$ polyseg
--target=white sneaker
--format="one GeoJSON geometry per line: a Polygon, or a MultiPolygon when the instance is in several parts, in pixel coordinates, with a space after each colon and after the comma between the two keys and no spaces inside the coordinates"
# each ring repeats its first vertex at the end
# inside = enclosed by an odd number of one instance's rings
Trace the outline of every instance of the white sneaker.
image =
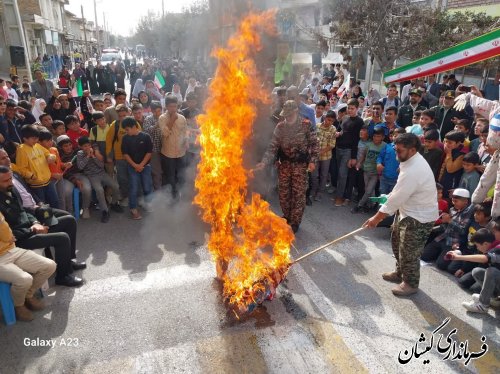
{"type": "MultiPolygon", "coordinates": [[[[495,297],[490,299],[490,307],[494,307],[495,308],[500,307],[500,299],[497,297],[495,297]]],[[[474,302],[479,303],[480,294],[475,293],[471,295],[474,302]]]]}
{"type": "Polygon", "coordinates": [[[84,219],[89,219],[90,217],[90,213],[89,208],[84,208],[83,211],[81,218],[84,219]]]}
{"type": "Polygon", "coordinates": [[[488,306],[484,306],[482,303],[474,301],[470,301],[472,302],[463,302],[462,305],[466,310],[475,313],[481,313],[483,314],[488,313],[488,306]]]}

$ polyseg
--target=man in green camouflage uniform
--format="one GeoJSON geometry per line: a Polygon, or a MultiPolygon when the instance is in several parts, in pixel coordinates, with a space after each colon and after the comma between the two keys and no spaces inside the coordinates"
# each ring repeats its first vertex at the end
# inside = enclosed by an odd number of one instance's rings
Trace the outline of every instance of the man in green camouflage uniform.
{"type": "Polygon", "coordinates": [[[364,227],[374,228],[386,217],[397,212],[394,220],[391,243],[396,260],[396,270],[382,274],[383,280],[399,283],[392,291],[395,296],[406,296],[416,293],[418,289],[420,276],[420,256],[434,224],[438,216],[437,193],[434,175],[429,165],[419,152],[421,144],[419,139],[415,134],[407,133],[398,136],[394,141],[396,154],[400,164],[400,171],[396,185],[376,214],[364,223],[364,227]]]}
{"type": "Polygon", "coordinates": [[[318,158],[319,148],[318,140],[314,124],[304,119],[299,116],[297,103],[289,99],[284,105],[280,115],[286,119],[277,124],[270,144],[261,162],[257,165],[256,170],[261,169],[277,160],[279,164],[278,169],[279,201],[285,218],[295,232],[299,229],[306,203],[306,192],[308,184],[307,173],[313,171],[318,158]]]}

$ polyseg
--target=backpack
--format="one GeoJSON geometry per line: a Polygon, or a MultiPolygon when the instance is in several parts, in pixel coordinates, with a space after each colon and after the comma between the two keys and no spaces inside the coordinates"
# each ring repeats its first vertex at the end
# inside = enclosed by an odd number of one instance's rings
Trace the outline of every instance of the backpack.
{"type": "MultiPolygon", "coordinates": [[[[397,106],[398,108],[400,104],[399,99],[397,96],[394,100],[396,108],[397,106]]],[[[382,102],[384,106],[384,110],[386,108],[387,98],[386,96],[385,98],[383,98],[382,102]]]]}

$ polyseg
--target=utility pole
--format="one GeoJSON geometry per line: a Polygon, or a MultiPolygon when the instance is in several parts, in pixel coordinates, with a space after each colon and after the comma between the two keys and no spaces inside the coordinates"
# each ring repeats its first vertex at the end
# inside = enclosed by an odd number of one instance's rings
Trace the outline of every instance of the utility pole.
{"type": "Polygon", "coordinates": [[[83,24],[84,37],[85,47],[85,51],[87,55],[88,56],[84,59],[86,60],[87,59],[89,55],[87,39],[86,30],[86,21],[84,17],[83,5],[81,5],[81,12],[83,24]]]}
{"type": "Polygon", "coordinates": [[[103,16],[104,34],[104,40],[105,48],[108,48],[109,46],[109,36],[107,28],[105,13],[103,11],[103,16]]]}
{"type": "Polygon", "coordinates": [[[100,45],[100,35],[97,18],[96,0],[94,0],[94,7],[95,25],[96,35],[97,45],[98,47],[97,54],[100,55],[101,48],[100,45]]]}

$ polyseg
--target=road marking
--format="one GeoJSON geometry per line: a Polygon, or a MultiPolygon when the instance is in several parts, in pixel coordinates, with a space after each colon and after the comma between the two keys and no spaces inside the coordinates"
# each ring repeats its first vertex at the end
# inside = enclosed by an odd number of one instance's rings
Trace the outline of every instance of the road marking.
{"type": "MultiPolygon", "coordinates": [[[[75,290],[70,302],[84,302],[93,299],[98,299],[104,297],[109,298],[118,298],[124,295],[128,295],[163,289],[170,289],[188,285],[203,281],[207,281],[215,276],[215,269],[212,261],[205,261],[195,268],[188,265],[181,265],[155,270],[151,270],[138,274],[133,274],[132,277],[136,277],[141,280],[130,279],[130,275],[124,275],[97,280],[88,282],[82,287],[75,290]],[[144,279],[140,279],[143,275],[144,279]]],[[[74,291],[72,290],[58,289],[58,298],[52,300],[52,304],[56,304],[61,301],[59,296],[64,297],[66,291],[74,291]]]]}

